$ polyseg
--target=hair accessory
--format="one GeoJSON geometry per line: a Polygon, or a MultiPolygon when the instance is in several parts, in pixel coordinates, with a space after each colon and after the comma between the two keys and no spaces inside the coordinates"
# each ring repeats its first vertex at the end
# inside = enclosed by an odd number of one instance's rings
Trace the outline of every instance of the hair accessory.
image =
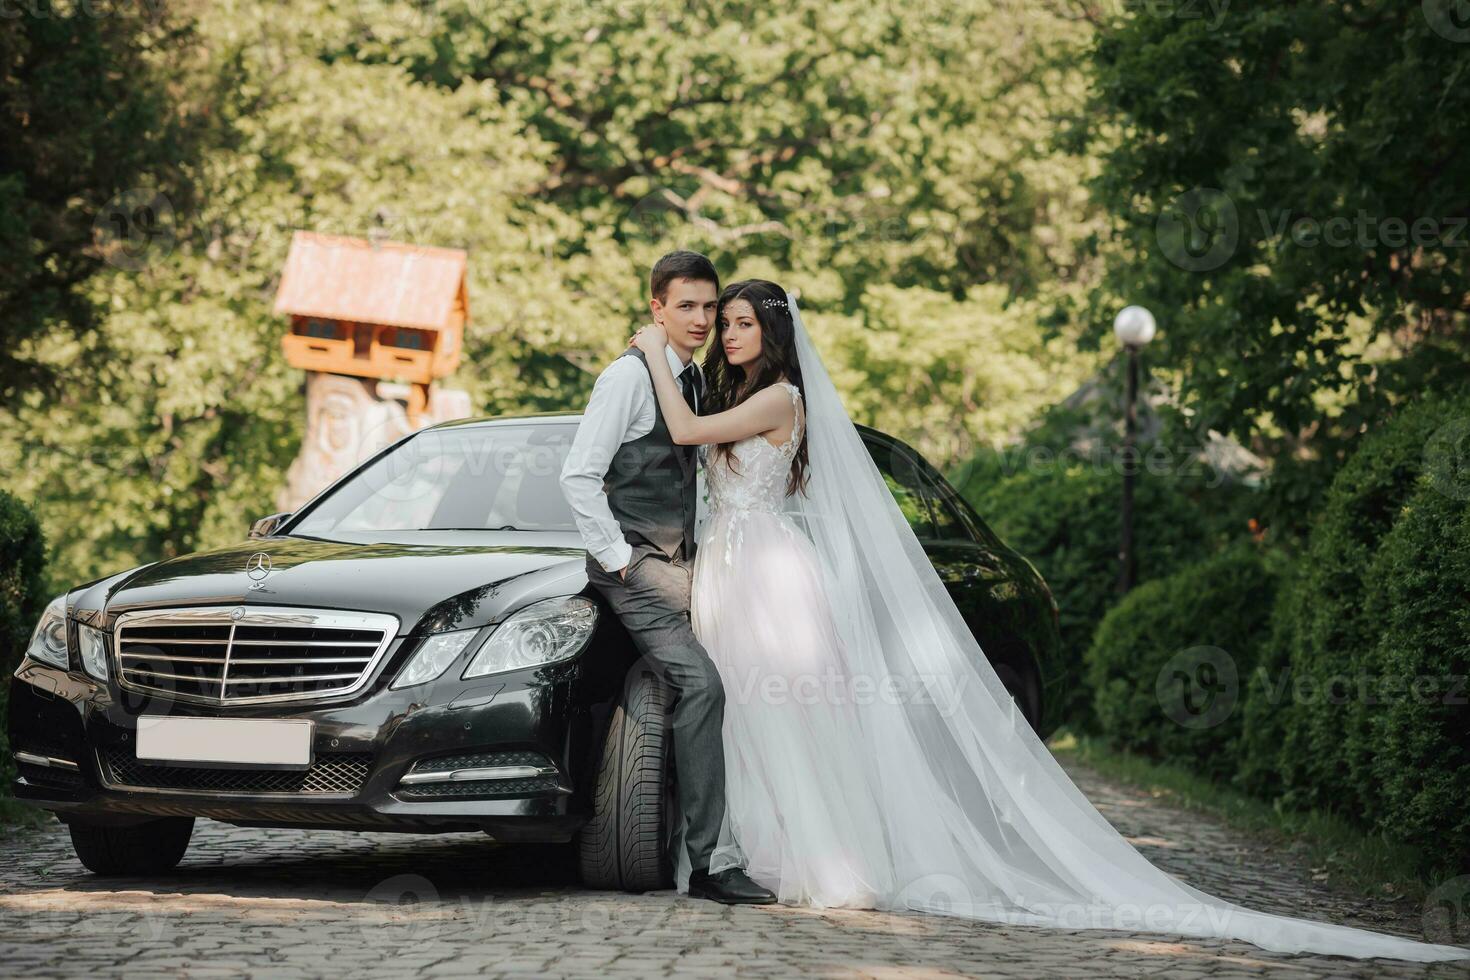
{"type": "Polygon", "coordinates": [[[768,298],[761,301],[761,306],[768,309],[776,308],[787,309],[787,304],[784,299],[768,298]]]}

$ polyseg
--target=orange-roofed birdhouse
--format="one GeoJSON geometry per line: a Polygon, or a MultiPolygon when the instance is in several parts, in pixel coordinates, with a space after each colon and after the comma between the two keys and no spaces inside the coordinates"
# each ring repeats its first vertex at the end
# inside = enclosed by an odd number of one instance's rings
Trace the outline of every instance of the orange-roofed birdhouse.
{"type": "Polygon", "coordinates": [[[291,316],[291,331],[281,339],[288,364],[307,370],[386,380],[402,380],[413,384],[407,411],[411,422],[426,409],[431,381],[451,374],[459,364],[468,314],[466,275],[467,255],[463,250],[343,237],[302,231],[294,234],[275,300],[275,312],[291,316]]]}

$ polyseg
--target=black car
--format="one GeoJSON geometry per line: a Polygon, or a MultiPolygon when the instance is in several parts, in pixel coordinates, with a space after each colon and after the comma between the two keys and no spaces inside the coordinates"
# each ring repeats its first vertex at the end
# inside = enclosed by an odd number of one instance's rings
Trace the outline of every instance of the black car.
{"type": "MultiPolygon", "coordinates": [[[[580,415],[558,414],[449,422],[405,436],[321,492],[298,511],[257,520],[246,542],[138,567],[73,589],[48,605],[10,686],[9,734],[18,772],[12,794],[60,816],[84,865],[98,874],[156,872],[179,862],[198,816],[248,826],[427,832],[483,831],[499,842],[567,843],[588,885],[643,890],[669,882],[665,842],[668,692],[638,661],[630,640],[585,578],[585,552],[557,480],[580,415]]],[[[901,442],[864,427],[862,437],[979,641],[1027,718],[1039,729],[1047,694],[1043,680],[1059,651],[1055,603],[1034,567],[1003,545],[937,472],[901,442]]]]}

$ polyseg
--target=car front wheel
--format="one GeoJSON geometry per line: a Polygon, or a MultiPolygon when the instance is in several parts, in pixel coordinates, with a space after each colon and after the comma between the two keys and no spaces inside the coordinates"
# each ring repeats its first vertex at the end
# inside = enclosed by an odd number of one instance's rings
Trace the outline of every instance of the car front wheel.
{"type": "Polygon", "coordinates": [[[670,690],[651,672],[641,670],[630,673],[621,702],[612,712],[597,776],[593,817],[579,835],[579,864],[583,882],[590,887],[638,892],[672,887],[672,871],[666,848],[669,814],[665,789],[671,740],[669,720],[670,690]]]}
{"type": "Polygon", "coordinates": [[[127,875],[156,873],[170,870],[179,863],[189,844],[194,824],[194,817],[170,817],[129,826],[110,826],[72,822],[68,825],[74,850],[83,865],[97,875],[127,875]]]}

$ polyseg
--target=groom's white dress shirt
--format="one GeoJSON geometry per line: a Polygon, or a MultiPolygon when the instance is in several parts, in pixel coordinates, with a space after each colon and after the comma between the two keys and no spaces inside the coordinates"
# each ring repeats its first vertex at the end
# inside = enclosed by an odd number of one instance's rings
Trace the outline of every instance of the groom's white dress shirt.
{"type": "MultiPolygon", "coordinates": [[[[632,550],[609,506],[604,488],[605,475],[619,447],[652,431],[656,416],[657,399],[647,367],[636,357],[618,357],[599,375],[561,472],[560,482],[588,551],[606,571],[614,574],[628,565],[632,550]]],[[[670,346],[664,350],[671,369],[677,380],[686,366],[670,346]]],[[[696,361],[693,366],[703,382],[702,370],[696,361]]]]}

